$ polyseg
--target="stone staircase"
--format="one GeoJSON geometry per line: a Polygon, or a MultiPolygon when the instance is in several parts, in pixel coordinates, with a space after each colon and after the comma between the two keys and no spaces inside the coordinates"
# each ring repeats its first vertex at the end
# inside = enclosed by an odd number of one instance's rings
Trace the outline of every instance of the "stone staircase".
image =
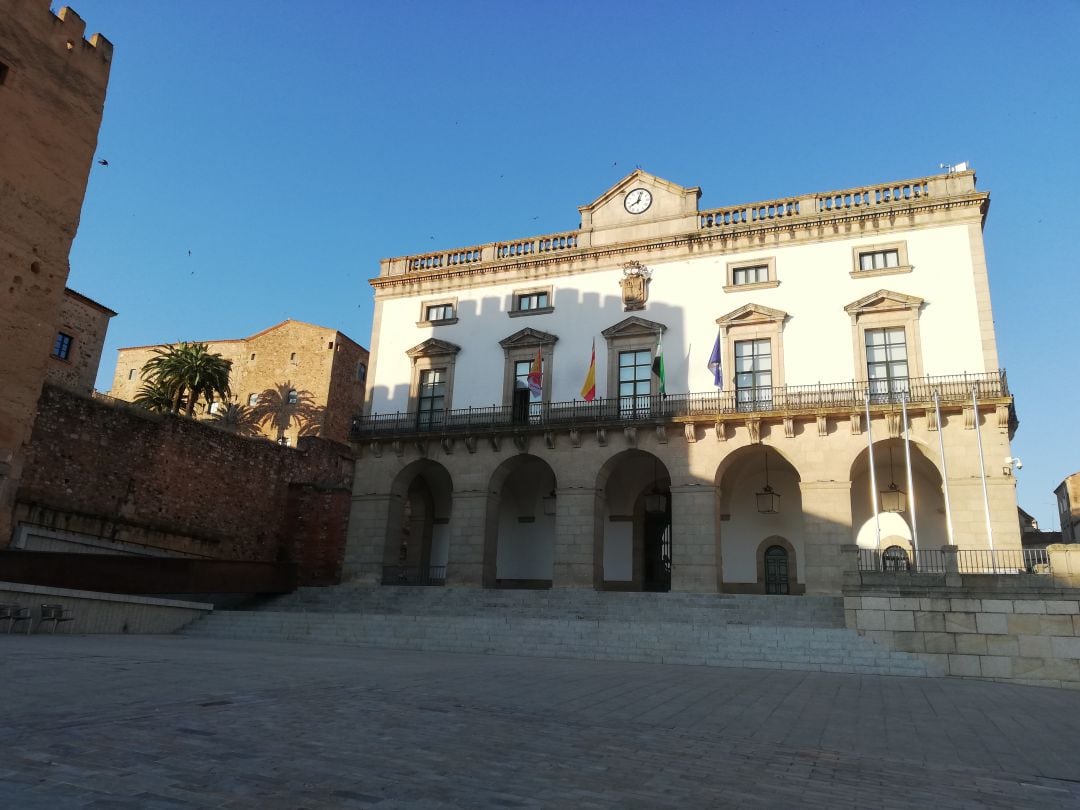
{"type": "Polygon", "coordinates": [[[806,596],[795,597],[706,594],[596,592],[592,590],[493,590],[446,587],[362,587],[345,585],[329,588],[306,588],[248,610],[216,611],[185,628],[186,635],[232,639],[278,640],[415,650],[819,671],[926,676],[927,666],[915,656],[886,649],[844,627],[841,598],[806,596]]]}

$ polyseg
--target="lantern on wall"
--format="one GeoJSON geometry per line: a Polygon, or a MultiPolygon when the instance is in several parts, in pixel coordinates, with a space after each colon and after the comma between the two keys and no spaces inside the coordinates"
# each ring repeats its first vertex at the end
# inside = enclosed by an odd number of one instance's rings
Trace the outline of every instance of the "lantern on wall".
{"type": "Polygon", "coordinates": [[[756,494],[757,511],[762,514],[778,514],[780,510],[780,502],[781,496],[773,490],[769,483],[768,470],[768,453],[765,449],[765,484],[763,489],[756,494]]]}
{"type": "Polygon", "coordinates": [[[903,513],[906,509],[906,494],[899,488],[894,479],[892,448],[890,446],[890,477],[891,481],[887,489],[880,492],[881,512],[903,513]]]}

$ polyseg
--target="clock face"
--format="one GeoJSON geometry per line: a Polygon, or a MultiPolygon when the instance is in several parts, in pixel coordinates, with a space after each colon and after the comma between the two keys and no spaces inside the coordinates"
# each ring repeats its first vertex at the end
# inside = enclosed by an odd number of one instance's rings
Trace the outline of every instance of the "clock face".
{"type": "Polygon", "coordinates": [[[652,200],[652,196],[651,192],[643,188],[637,188],[629,192],[624,201],[624,206],[627,211],[632,214],[640,214],[644,212],[651,206],[652,200]]]}

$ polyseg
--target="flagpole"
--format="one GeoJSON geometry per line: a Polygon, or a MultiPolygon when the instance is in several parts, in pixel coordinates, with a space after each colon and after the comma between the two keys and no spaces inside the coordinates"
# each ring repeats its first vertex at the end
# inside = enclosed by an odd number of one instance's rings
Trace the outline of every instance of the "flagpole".
{"type": "MultiPolygon", "coordinates": [[[[980,474],[982,485],[987,535],[990,551],[994,552],[994,543],[992,530],[991,517],[983,450],[979,420],[977,398],[977,388],[973,385],[971,389],[973,408],[974,424],[977,440],[980,474]]],[[[996,559],[994,565],[996,572],[996,559]]]]}
{"type": "Polygon", "coordinates": [[[901,392],[901,400],[903,416],[904,438],[907,473],[907,482],[909,490],[908,498],[910,511],[915,563],[917,570],[919,553],[916,508],[916,501],[913,478],[910,443],[910,428],[907,407],[907,392],[901,392]]]}
{"type": "Polygon", "coordinates": [[[870,392],[868,381],[865,396],[865,410],[866,414],[870,473],[871,497],[875,522],[876,540],[876,548],[880,553],[881,537],[881,531],[877,497],[876,472],[874,466],[874,460],[871,417],[870,412],[870,392]]]}
{"type": "Polygon", "coordinates": [[[954,538],[947,465],[943,441],[943,431],[938,390],[934,389],[934,402],[939,443],[939,451],[941,459],[944,497],[947,527],[947,533],[949,545],[955,545],[954,538]]]}

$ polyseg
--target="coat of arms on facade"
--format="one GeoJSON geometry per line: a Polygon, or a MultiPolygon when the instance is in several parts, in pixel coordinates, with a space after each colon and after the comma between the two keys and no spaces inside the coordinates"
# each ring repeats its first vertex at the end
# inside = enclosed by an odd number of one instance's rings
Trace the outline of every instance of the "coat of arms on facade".
{"type": "Polygon", "coordinates": [[[625,311],[645,310],[648,294],[648,286],[652,271],[637,261],[629,261],[622,265],[624,276],[620,283],[625,311]]]}

